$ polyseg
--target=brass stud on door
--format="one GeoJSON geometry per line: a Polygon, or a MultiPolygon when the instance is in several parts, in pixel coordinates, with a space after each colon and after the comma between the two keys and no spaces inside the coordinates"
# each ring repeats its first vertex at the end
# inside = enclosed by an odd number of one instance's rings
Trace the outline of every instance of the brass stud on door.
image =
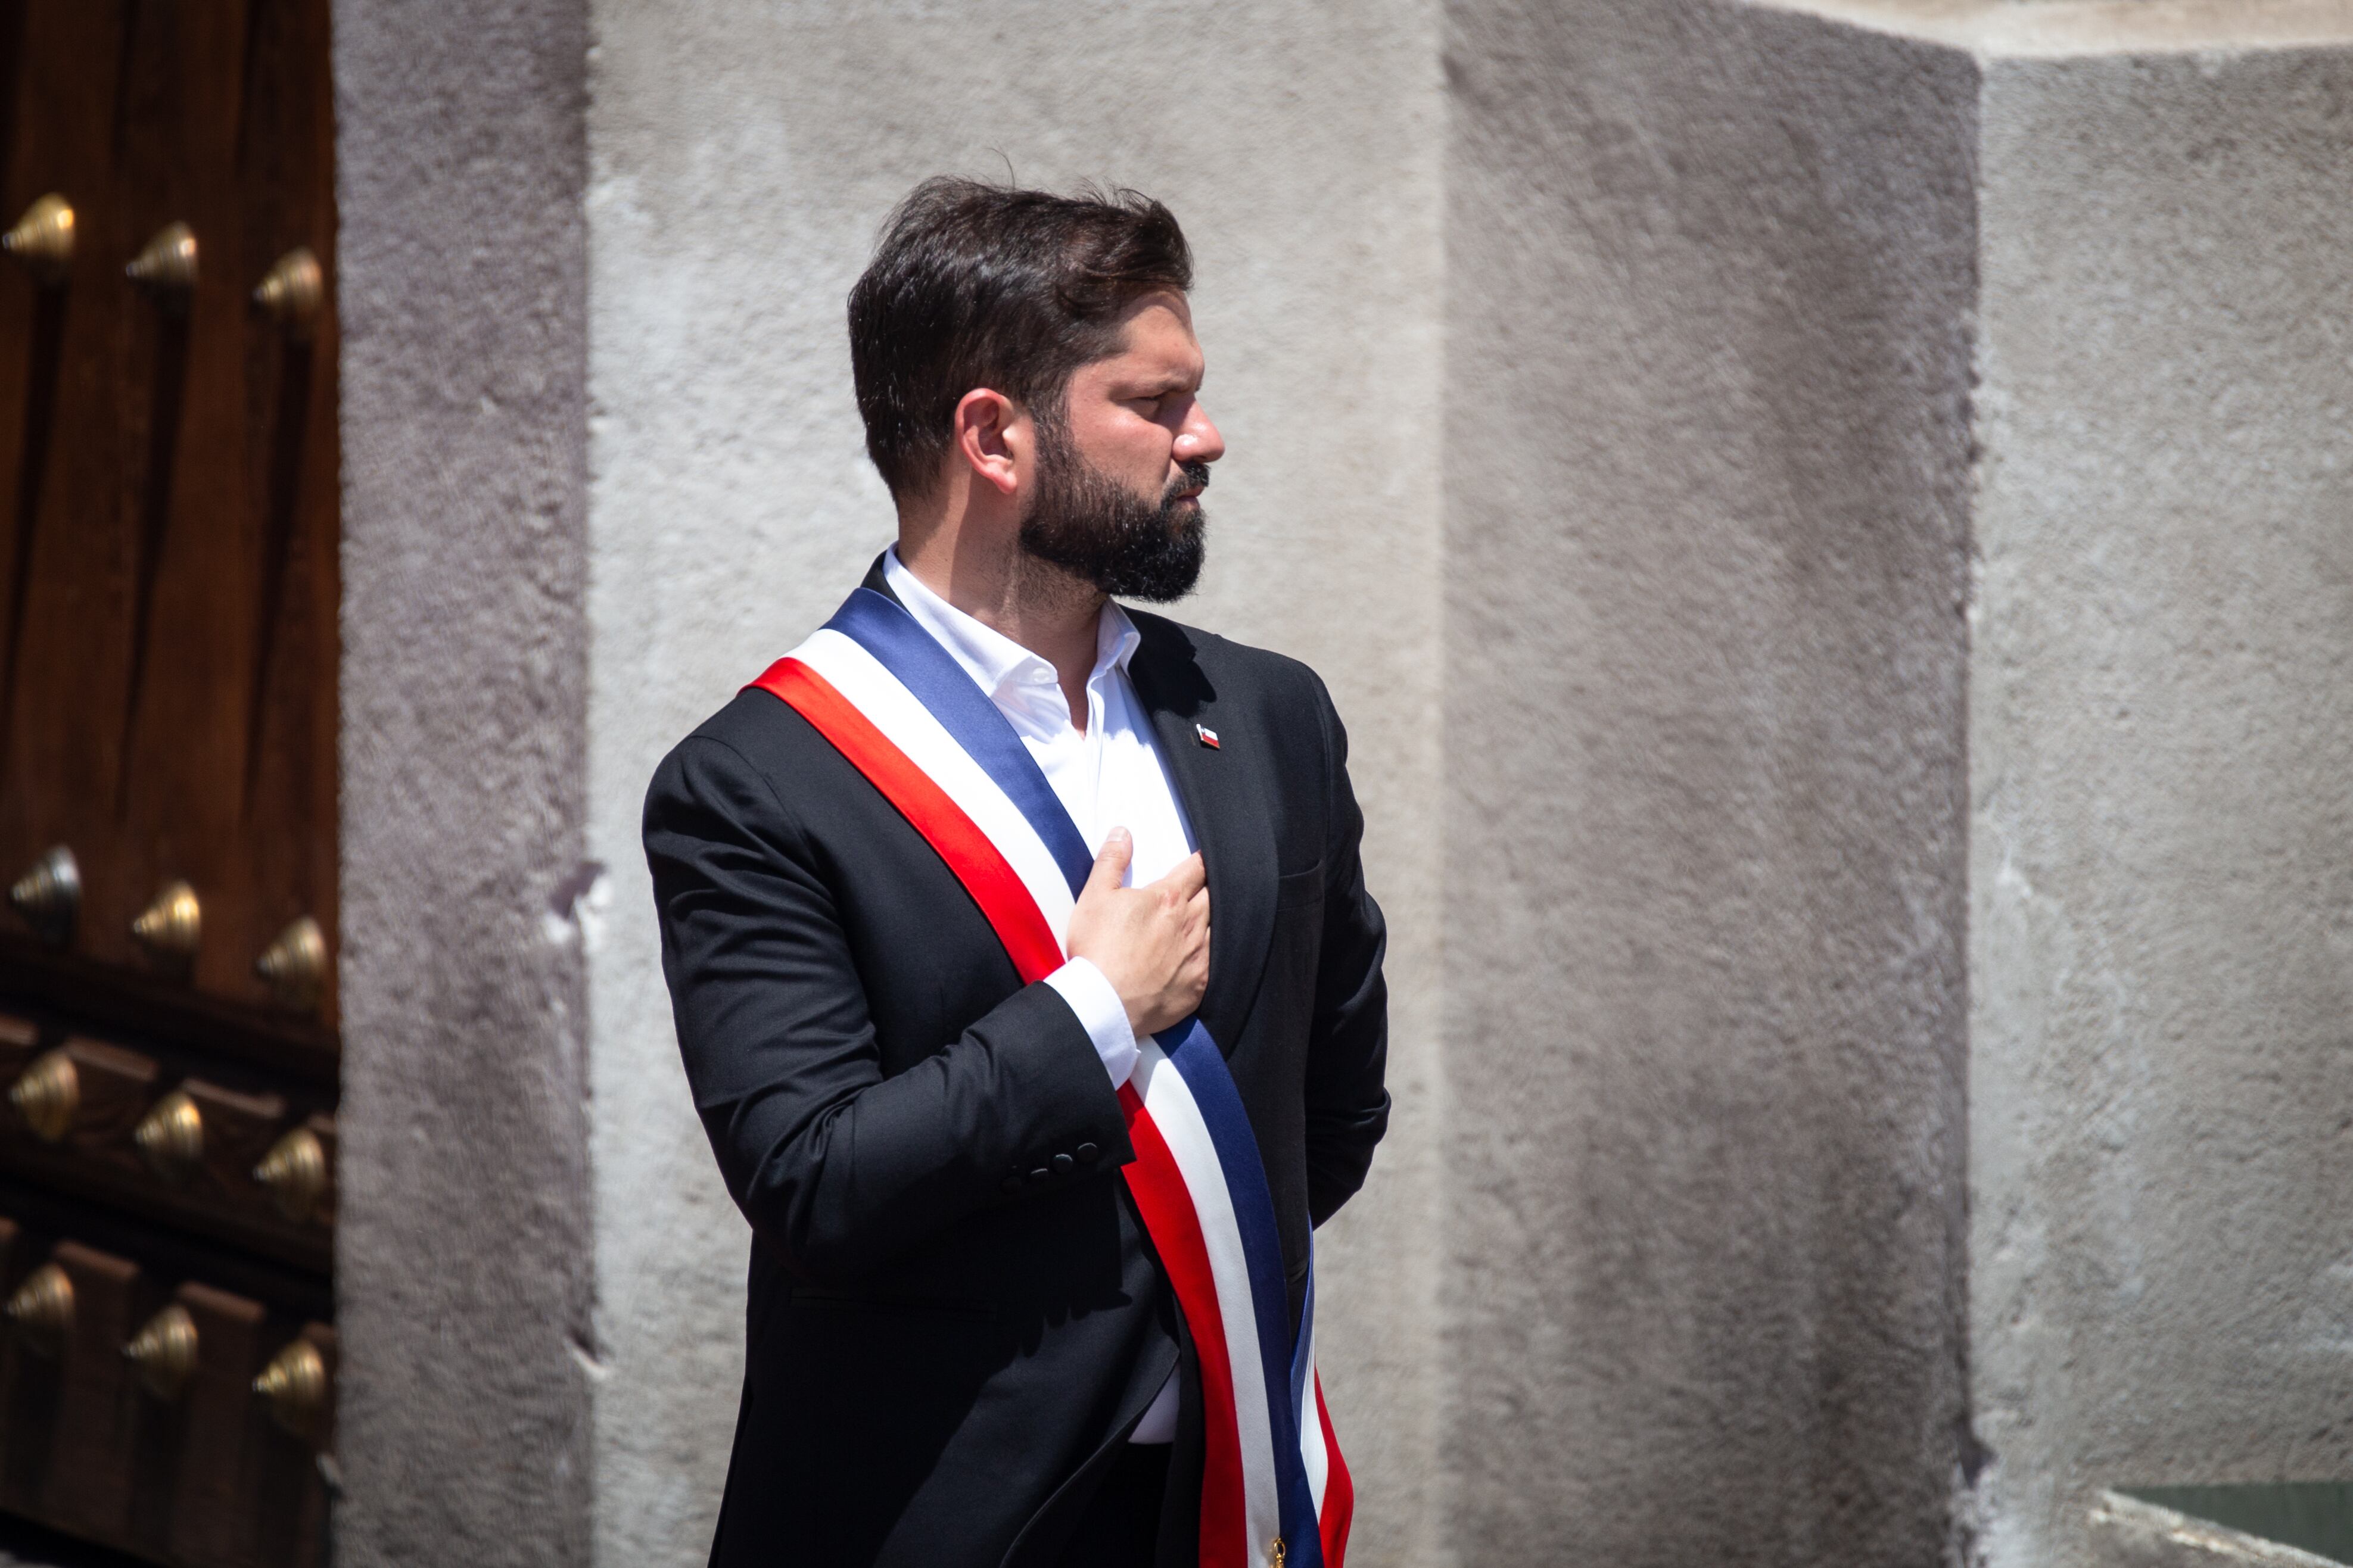
{"type": "Polygon", "coordinates": [[[132,1363],[141,1384],[151,1395],[166,1403],[177,1400],[196,1365],[199,1348],[198,1331],[191,1314],[176,1302],[157,1312],[122,1349],[123,1356],[132,1363]]]}
{"type": "Polygon", "coordinates": [[[194,1100],[185,1091],[175,1090],[153,1106],[133,1130],[133,1142],[143,1160],[159,1178],[175,1185],[186,1180],[202,1163],[204,1152],[204,1128],[201,1114],[194,1100]]]}
{"type": "Polygon", "coordinates": [[[134,282],[166,300],[185,296],[195,286],[198,277],[198,245],[195,236],[185,222],[174,222],[158,232],[125,268],[125,274],[134,282]]]}
{"type": "Polygon", "coordinates": [[[70,943],[80,904],[81,882],[75,857],[67,846],[53,846],[10,886],[8,898],[15,910],[38,934],[54,945],[63,946],[70,943]]]}
{"type": "Polygon", "coordinates": [[[10,1104],[37,1138],[51,1143],[62,1141],[73,1128],[79,1108],[79,1077],[69,1052],[60,1048],[47,1052],[30,1064],[13,1084],[7,1095],[10,1104]]]}
{"type": "Polygon", "coordinates": [[[51,1261],[31,1274],[7,1301],[5,1311],[12,1326],[34,1352],[51,1360],[61,1357],[73,1331],[75,1312],[74,1289],[70,1279],[58,1265],[51,1261]]]}
{"type": "Polygon", "coordinates": [[[68,277],[75,243],[75,212],[63,195],[52,192],[35,200],[14,226],[0,237],[0,249],[18,260],[40,284],[52,285],[62,283],[68,277]]]}
{"type": "Polygon", "coordinates": [[[305,246],[293,248],[276,261],[253,292],[253,300],[294,339],[308,340],[324,300],[324,272],[311,249],[305,246]]]}
{"type": "Polygon", "coordinates": [[[288,924],[259,958],[255,966],[257,974],[269,985],[274,1000],[282,1007],[299,1010],[316,1006],[322,991],[327,969],[327,952],[322,930],[313,918],[305,915],[288,924]]]}
{"type": "Polygon", "coordinates": [[[290,1221],[300,1225],[311,1217],[326,1187],[327,1169],[324,1150],[320,1139],[307,1128],[298,1128],[280,1138],[252,1172],[255,1181],[269,1192],[280,1213],[290,1221]]]}
{"type": "Polygon", "coordinates": [[[313,1441],[325,1411],[329,1378],[322,1354],[309,1341],[297,1339],[284,1347],[252,1384],[253,1390],[268,1402],[272,1417],[283,1431],[313,1441]]]}
{"type": "Polygon", "coordinates": [[[184,969],[193,962],[202,940],[202,907],[193,889],[185,881],[174,881],[165,886],[132,924],[132,933],[158,964],[184,969]]]}

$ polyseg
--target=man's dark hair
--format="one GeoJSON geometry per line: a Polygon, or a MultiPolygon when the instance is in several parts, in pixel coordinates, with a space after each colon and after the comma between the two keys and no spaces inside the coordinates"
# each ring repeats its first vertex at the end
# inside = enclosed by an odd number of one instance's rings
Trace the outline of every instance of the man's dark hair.
{"type": "Polygon", "coordinates": [[[919,184],[886,221],[872,261],[849,293],[849,320],[854,382],[870,455],[895,498],[920,494],[930,487],[951,444],[954,410],[965,393],[984,385],[1018,400],[1041,425],[1056,424],[1071,372],[1118,349],[1117,317],[1136,297],[1155,290],[1189,289],[1192,259],[1181,228],[1166,206],[1133,190],[1084,187],[1071,196],[942,176],[919,184]]]}

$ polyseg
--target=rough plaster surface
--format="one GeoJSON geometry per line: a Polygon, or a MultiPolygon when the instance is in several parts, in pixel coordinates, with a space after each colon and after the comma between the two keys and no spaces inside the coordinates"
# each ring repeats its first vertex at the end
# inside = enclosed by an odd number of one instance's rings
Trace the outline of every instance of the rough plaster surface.
{"type": "Polygon", "coordinates": [[[335,7],[344,497],[342,989],[345,1041],[339,1217],[340,1456],[349,1491],[338,1519],[340,1563],[579,1563],[587,1558],[591,1408],[581,1363],[591,1294],[581,952],[562,890],[583,859],[586,688],[584,7],[575,0],[343,0],[335,7]]]}
{"type": "Polygon", "coordinates": [[[1326,675],[1351,731],[1371,883],[1391,915],[1396,1118],[1367,1188],[1321,1237],[1320,1337],[1327,1385],[1361,1490],[1357,1563],[1436,1562],[1436,1042],[1440,67],[1435,5],[1421,0],[1237,3],[794,4],[599,0],[591,70],[593,435],[590,853],[608,868],[589,911],[598,1278],[597,1560],[628,1568],[702,1561],[736,1409],[746,1231],[722,1190],[679,1070],[637,830],[644,782],[668,746],[829,613],[894,530],[888,499],[865,460],[850,389],[842,303],[884,213],[920,176],[948,170],[1060,186],[1090,177],[1135,184],[1171,203],[1198,247],[1197,321],[1210,365],[1204,398],[1230,444],[1211,491],[1210,570],[1179,616],[1307,658],[1326,675]]]}
{"type": "Polygon", "coordinates": [[[577,0],[467,0],[466,9],[343,2],[339,10],[347,563],[343,1552],[353,1562],[579,1562],[607,1564],[700,1562],[734,1414],[744,1235],[713,1175],[675,1065],[635,829],[638,791],[662,749],[829,608],[890,531],[850,407],[839,300],[891,200],[933,170],[1128,180],[1172,200],[1199,244],[1209,405],[1228,431],[1208,585],[1181,614],[1315,661],[1353,725],[1374,882],[1396,922],[1398,1121],[1366,1193],[1324,1237],[1332,1392],[1365,1493],[1359,1563],[1927,1564],[1972,1549],[2001,1566],[2205,1560],[2103,1507],[2104,1485],[2343,1476],[2353,1284],[2342,1133],[2353,897],[2345,455],[2346,56],[2213,50],[2343,29],[2343,4],[1808,2],[1852,24],[1716,0],[1379,0],[1336,19],[1319,5],[597,2],[590,50],[577,0]],[[1982,309],[1978,621],[1965,651],[1972,320],[1982,309]],[[1962,1207],[1964,1079],[1975,1215],[1962,1207]]]}
{"type": "Polygon", "coordinates": [[[1450,1542],[1461,1563],[1929,1567],[1952,1551],[1951,1493],[1963,1463],[1964,668],[1976,67],[1964,54],[1785,14],[1690,0],[1483,1],[1450,6],[1447,256],[1446,994],[1450,1542]]]}
{"type": "Polygon", "coordinates": [[[2345,1478],[2353,1472],[2353,535],[2346,528],[2353,381],[2353,219],[2341,183],[2353,153],[2353,55],[2333,51],[1995,64],[1984,88],[1982,500],[1972,705],[1972,1280],[1978,1429],[1996,1457],[1984,1496],[1990,1563],[2059,1568],[2103,1560],[2084,1521],[2100,1486],[2345,1478]]]}

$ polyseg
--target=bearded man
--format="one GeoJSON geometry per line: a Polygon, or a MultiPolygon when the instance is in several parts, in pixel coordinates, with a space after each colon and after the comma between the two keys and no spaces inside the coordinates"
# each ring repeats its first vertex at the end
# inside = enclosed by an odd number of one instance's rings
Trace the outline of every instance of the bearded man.
{"type": "Polygon", "coordinates": [[[712,1563],[927,1568],[1332,1563],[1344,1556],[1352,1490],[1314,1369],[1311,1233],[1360,1187],[1388,1118],[1383,921],[1364,886],[1343,730],[1323,685],[1305,666],[1113,602],[1176,600],[1192,589],[1204,558],[1203,490],[1225,447],[1199,401],[1204,362],[1189,317],[1190,251],[1168,209],[1133,192],[1062,196],[942,178],[922,184],[895,213],[849,301],[852,363],[869,450],[896,504],[898,537],[837,615],[671,752],[653,780],[643,820],[678,1034],[694,1098],[729,1189],[753,1229],[745,1379],[712,1563]]]}

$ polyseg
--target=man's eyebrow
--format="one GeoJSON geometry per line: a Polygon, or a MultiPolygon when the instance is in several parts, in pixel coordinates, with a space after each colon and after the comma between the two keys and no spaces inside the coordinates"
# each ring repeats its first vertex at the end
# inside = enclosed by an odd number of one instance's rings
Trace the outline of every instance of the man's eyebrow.
{"type": "Polygon", "coordinates": [[[1198,392],[1205,377],[1178,372],[1155,376],[1140,376],[1126,384],[1133,389],[1124,395],[1129,396],[1159,396],[1174,392],[1198,392]]]}

